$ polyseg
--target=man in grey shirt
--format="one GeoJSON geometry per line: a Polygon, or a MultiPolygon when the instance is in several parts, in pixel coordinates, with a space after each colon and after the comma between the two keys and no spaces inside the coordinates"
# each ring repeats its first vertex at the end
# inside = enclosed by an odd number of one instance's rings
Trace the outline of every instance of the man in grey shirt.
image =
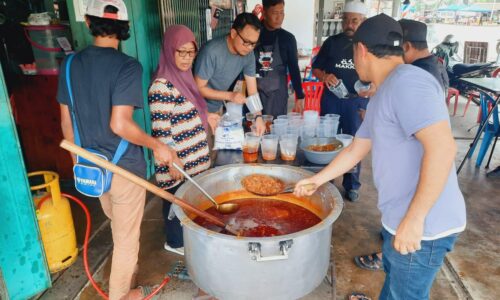
{"type": "MultiPolygon", "coordinates": [[[[256,75],[255,59],[253,51],[258,41],[260,32],[262,26],[257,17],[249,13],[242,13],[236,17],[229,35],[227,36],[215,39],[209,42],[202,48],[196,61],[194,71],[197,84],[203,97],[207,98],[209,114],[215,114],[220,112],[223,105],[223,101],[229,101],[240,104],[246,103],[246,98],[242,93],[229,91],[228,90],[232,84],[242,72],[244,76],[247,87],[248,94],[253,95],[258,94],[257,88],[256,75]]],[[[257,118],[256,123],[258,133],[263,134],[265,130],[265,125],[261,118],[257,118]]]]}
{"type": "MultiPolygon", "coordinates": [[[[447,108],[442,98],[442,88],[430,73],[411,65],[405,65],[403,61],[402,36],[401,26],[389,16],[382,14],[365,20],[354,35],[354,63],[361,80],[371,82],[377,86],[377,91],[369,102],[365,118],[352,144],[342,151],[330,165],[316,175],[298,183],[295,192],[299,196],[313,194],[302,186],[308,182],[318,186],[348,171],[372,151],[373,176],[378,193],[378,207],[382,214],[383,261],[386,278],[379,299],[428,299],[431,286],[447,252],[451,251],[459,233],[465,229],[466,217],[464,198],[459,188],[454,166],[454,161],[457,149],[451,130],[447,108]]],[[[356,294],[350,299],[367,299],[365,295],[356,294]]]]}

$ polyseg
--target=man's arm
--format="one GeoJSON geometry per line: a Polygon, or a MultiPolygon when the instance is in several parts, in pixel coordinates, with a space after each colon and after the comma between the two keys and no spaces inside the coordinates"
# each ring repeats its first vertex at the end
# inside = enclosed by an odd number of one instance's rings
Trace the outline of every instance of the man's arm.
{"type": "MultiPolygon", "coordinates": [[[[245,75],[244,76],[244,77],[247,89],[248,95],[253,95],[258,94],[257,84],[256,77],[245,75]]],[[[262,118],[256,118],[255,124],[256,126],[257,133],[258,135],[262,135],[265,133],[266,129],[265,123],[263,122],[262,118]]],[[[263,113],[261,112],[257,112],[256,115],[260,115],[263,113]]]]}
{"type": "MultiPolygon", "coordinates": [[[[61,104],[60,104],[61,126],[64,139],[65,139],[73,143],[74,143],[74,132],[73,130],[71,118],[71,114],[67,105],[61,104]]],[[[71,155],[74,165],[76,162],[76,156],[72,152],[71,155]]]]}
{"type": "Polygon", "coordinates": [[[172,166],[173,161],[182,167],[184,165],[177,157],[174,150],[161,142],[145,133],[137,124],[133,119],[134,106],[125,105],[114,105],[112,109],[110,125],[111,130],[117,135],[133,144],[146,147],[152,150],[156,161],[160,164],[167,164],[169,167],[169,171],[174,179],[181,179],[182,175],[172,166]]]}
{"type": "Polygon", "coordinates": [[[313,194],[319,186],[346,173],[359,163],[371,150],[372,144],[370,139],[360,138],[355,137],[352,143],[342,151],[339,154],[330,164],[317,174],[307,179],[299,181],[296,185],[294,193],[298,196],[309,196],[313,194]],[[315,188],[314,190],[305,188],[303,186],[308,184],[314,184],[315,188]]]}
{"type": "Polygon", "coordinates": [[[243,104],[246,102],[246,98],[240,93],[233,92],[227,91],[219,91],[208,87],[208,80],[203,79],[198,76],[195,76],[195,80],[197,84],[201,94],[205,99],[217,100],[222,101],[229,101],[234,102],[239,104],[243,104]]]}
{"type": "Polygon", "coordinates": [[[405,216],[398,227],[394,241],[394,248],[402,254],[412,253],[420,249],[420,244],[423,234],[425,218],[441,194],[447,182],[455,157],[457,151],[457,147],[450,128],[448,121],[440,121],[419,131],[415,135],[418,141],[422,144],[424,151],[421,167],[419,180],[415,194],[405,216]]]}

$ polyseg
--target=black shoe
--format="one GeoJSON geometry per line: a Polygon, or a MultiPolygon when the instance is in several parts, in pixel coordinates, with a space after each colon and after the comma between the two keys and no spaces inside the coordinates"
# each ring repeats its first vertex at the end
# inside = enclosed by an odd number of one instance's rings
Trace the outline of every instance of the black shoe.
{"type": "Polygon", "coordinates": [[[359,191],[357,190],[352,189],[352,190],[347,191],[345,197],[352,202],[354,202],[358,200],[359,198],[359,191]]]}

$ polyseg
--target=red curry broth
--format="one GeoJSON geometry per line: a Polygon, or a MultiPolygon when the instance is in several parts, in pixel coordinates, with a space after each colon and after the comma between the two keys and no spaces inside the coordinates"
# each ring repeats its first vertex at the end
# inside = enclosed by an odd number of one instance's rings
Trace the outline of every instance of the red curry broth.
{"type": "MultiPolygon", "coordinates": [[[[218,213],[215,207],[209,207],[206,211],[215,216],[221,219],[227,224],[240,233],[239,235],[246,237],[267,237],[290,234],[309,228],[322,221],[319,217],[307,209],[295,204],[280,200],[264,198],[247,198],[243,199],[233,200],[229,202],[239,204],[239,210],[233,214],[225,215],[218,213]]],[[[213,230],[213,224],[200,217],[195,217],[194,222],[205,228],[213,230]]]]}

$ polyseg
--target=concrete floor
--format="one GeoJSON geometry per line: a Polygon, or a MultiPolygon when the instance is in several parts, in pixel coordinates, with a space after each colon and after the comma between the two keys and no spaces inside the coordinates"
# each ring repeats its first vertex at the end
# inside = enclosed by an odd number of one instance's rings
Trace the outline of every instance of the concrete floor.
{"type": "MultiPolygon", "coordinates": [[[[500,299],[500,236],[497,231],[500,226],[500,207],[498,203],[500,199],[500,179],[486,179],[485,161],[481,169],[475,169],[475,155],[473,160],[467,162],[459,177],[461,188],[466,198],[468,213],[468,223],[466,231],[461,235],[453,252],[448,255],[446,264],[439,273],[431,294],[431,299],[500,299]]],[[[346,202],[344,211],[334,225],[332,256],[335,262],[336,275],[336,299],[343,299],[352,291],[364,292],[376,299],[383,283],[384,273],[380,271],[367,271],[357,268],[352,260],[354,256],[380,250],[380,215],[376,207],[376,192],[373,185],[370,158],[363,164],[361,198],[357,203],[346,202]]],[[[142,227],[139,281],[141,285],[153,285],[159,283],[163,277],[181,257],[163,250],[163,238],[160,199],[154,199],[148,202],[142,227]]],[[[65,273],[71,272],[71,277],[64,274],[57,274],[54,287],[42,296],[43,299],[98,299],[97,295],[91,286],[82,287],[85,283],[80,260],[65,273]],[[75,281],[83,282],[78,286],[75,281]]],[[[107,252],[94,255],[95,262],[93,269],[97,271],[94,278],[106,289],[109,274],[110,260],[109,252],[111,240],[106,232],[106,223],[98,207],[93,204],[95,218],[94,229],[101,225],[94,247],[102,247],[101,243],[107,244],[107,252]]],[[[457,166],[465,154],[477,128],[467,133],[468,128],[474,125],[478,107],[472,104],[466,117],[461,117],[465,101],[461,98],[457,117],[451,117],[454,134],[460,149],[457,158],[457,166]]],[[[173,279],[161,293],[161,299],[191,299],[197,290],[194,283],[173,279]]],[[[303,299],[335,299],[332,287],[325,281],[311,294],[303,299]]],[[[500,164],[500,156],[497,150],[491,165],[493,169],[500,164]]],[[[75,221],[80,227],[83,221],[80,215],[76,213],[75,221]]],[[[338,179],[336,185],[341,186],[338,179]]]]}

